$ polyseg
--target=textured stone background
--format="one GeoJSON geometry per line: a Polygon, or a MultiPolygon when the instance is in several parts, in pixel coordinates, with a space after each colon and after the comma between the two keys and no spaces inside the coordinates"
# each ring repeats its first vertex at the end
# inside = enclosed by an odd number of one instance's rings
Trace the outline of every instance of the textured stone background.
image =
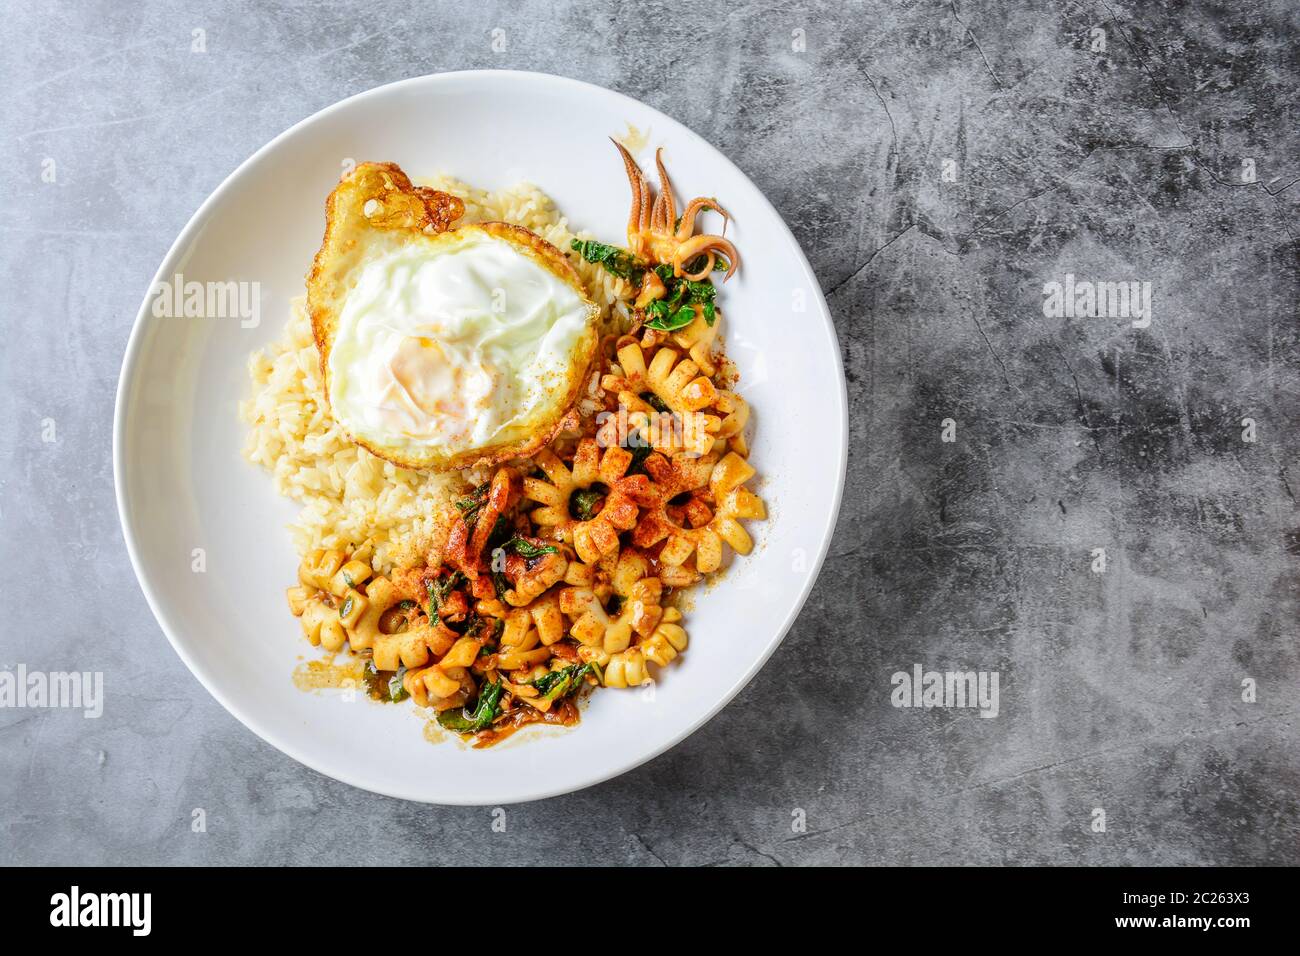
{"type": "Polygon", "coordinates": [[[1,280],[0,565],[7,570],[0,664],[50,669],[103,665],[112,684],[132,687],[98,723],[67,712],[0,711],[0,862],[911,863],[1300,863],[1296,485],[1297,395],[1298,14],[1295,3],[915,2],[657,5],[329,3],[102,3],[10,5],[0,79],[1,280]],[[403,77],[452,69],[505,67],[566,73],[634,95],[686,122],[736,160],[775,202],[806,246],[835,314],[848,375],[853,449],[840,527],[819,583],[798,624],[759,678],[713,722],[670,753],[617,780],[576,795],[510,809],[506,834],[492,834],[488,809],[437,809],[371,796],[303,769],[244,730],[191,677],[151,620],[121,544],[110,477],[111,411],[120,359],[139,299],[168,245],[204,197],[248,154],[295,121],[347,95],[403,77]],[[916,663],[1001,670],[1002,716],[890,707],[889,674],[916,663]],[[1143,331],[1120,319],[1045,319],[1041,284],[1062,275],[1153,283],[1155,322],[1143,331]],[[208,807],[209,833],[190,833],[190,808],[208,807]],[[1091,808],[1106,808],[1108,832],[1090,833],[1091,808]],[[193,28],[207,30],[207,54],[189,52],[193,28]],[[44,417],[58,420],[58,443],[40,442],[44,417]],[[58,161],[58,184],[40,181],[44,158],[58,161]],[[1091,573],[1092,548],[1107,549],[1106,573],[1091,573]],[[1240,700],[1244,677],[1258,681],[1258,703],[1240,700]],[[938,441],[943,418],[957,422],[957,442],[938,441]],[[491,52],[491,29],[506,30],[507,51],[491,52]],[[1258,442],[1241,440],[1245,417],[1258,422],[1258,442]],[[807,811],[807,833],[792,832],[793,809],[807,811]],[[1243,183],[1243,159],[1254,159],[1257,181],[1243,183]]]}

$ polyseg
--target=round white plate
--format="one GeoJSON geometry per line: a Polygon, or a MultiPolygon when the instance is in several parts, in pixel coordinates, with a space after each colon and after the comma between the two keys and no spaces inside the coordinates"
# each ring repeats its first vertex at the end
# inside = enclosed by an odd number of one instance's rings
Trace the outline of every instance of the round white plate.
{"type": "Polygon", "coordinates": [[[267,742],[322,773],[377,793],[432,803],[492,805],[569,793],[627,771],[678,743],[716,713],[754,676],[792,624],[812,586],[831,538],[843,486],[847,435],[846,392],[837,339],[815,276],[785,223],[745,175],[703,139],[665,115],[625,96],[577,81],[539,74],[488,71],[441,74],[398,82],[345,100],[301,122],[247,159],[203,204],[169,251],[154,281],[255,282],[260,285],[260,324],[229,318],[156,317],[147,293],[124,356],[115,415],[114,466],[121,523],[137,576],[158,622],[187,666],[226,709],[267,742]],[[268,474],[241,458],[244,431],[235,407],[250,391],[245,368],[249,352],[277,338],[322,237],[324,201],[348,161],[395,161],[416,180],[442,171],[489,190],[527,179],[551,195],[575,229],[587,228],[604,241],[623,244],[630,191],[609,136],[625,134],[629,123],[649,137],[639,158],[648,170],[661,144],[679,196],[716,195],[735,217],[729,233],[743,253],[744,267],[720,294],[728,352],[741,371],[740,391],[754,406],[755,439],[751,454],[770,519],[747,523],[758,545],[715,586],[698,591],[686,620],[691,646],[650,691],[596,691],[577,728],[528,730],[494,748],[476,751],[451,740],[431,745],[412,706],[377,704],[342,691],[300,692],[290,680],[295,665],[314,654],[285,606],[284,588],[294,582],[298,560],[286,528],[297,506],[275,494],[268,474]]]}

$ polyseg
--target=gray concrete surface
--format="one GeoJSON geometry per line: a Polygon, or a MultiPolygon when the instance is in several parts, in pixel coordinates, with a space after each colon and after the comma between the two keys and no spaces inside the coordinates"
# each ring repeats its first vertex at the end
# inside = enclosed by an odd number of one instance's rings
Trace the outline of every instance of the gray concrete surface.
{"type": "Polygon", "coordinates": [[[1300,863],[1297,611],[1297,389],[1298,17],[1295,3],[938,2],[653,5],[101,2],[7,6],[0,74],[0,311],[0,541],[7,596],[0,618],[0,665],[103,669],[119,691],[99,722],[61,711],[0,710],[0,863],[286,863],[973,864],[1300,863]],[[347,95],[407,76],[463,68],[522,68],[569,74],[634,95],[686,122],[736,160],[778,206],[808,250],[835,314],[849,381],[853,454],[833,553],[798,624],[767,668],[720,717],[670,753],[603,787],[508,810],[506,833],[493,833],[490,809],[437,809],[371,796],[299,767],[242,728],[192,678],[156,627],[134,580],[118,530],[110,471],[111,411],[120,359],[141,293],[171,241],[200,202],[248,154],[295,121],[347,95]],[[1002,713],[893,708],[889,675],[912,666],[997,670],[1002,713]],[[1045,316],[1043,283],[1081,279],[1151,282],[1153,322],[1045,316]],[[193,807],[207,808],[207,833],[190,832],[193,807]],[[206,54],[190,52],[193,29],[205,29],[206,54]],[[57,442],[42,442],[43,419],[57,421],[57,442]],[[506,30],[505,52],[492,51],[492,29],[506,30]]]}

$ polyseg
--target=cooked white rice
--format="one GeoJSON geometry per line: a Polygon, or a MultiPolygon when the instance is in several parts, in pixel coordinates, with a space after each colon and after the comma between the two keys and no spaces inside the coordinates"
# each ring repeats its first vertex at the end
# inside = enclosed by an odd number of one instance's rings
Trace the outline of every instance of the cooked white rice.
{"type": "MultiPolygon", "coordinates": [[[[485,476],[474,473],[431,474],[412,471],[386,462],[353,443],[332,419],[323,393],[317,354],[303,298],[295,301],[281,339],[250,356],[248,367],[253,384],[253,396],[239,405],[239,416],[251,428],[244,449],[245,458],[271,471],[276,491],[303,504],[301,513],[289,527],[300,554],[320,547],[351,551],[370,545],[376,570],[383,572],[421,560],[438,542],[439,528],[455,493],[485,476]]],[[[452,179],[437,177],[423,184],[458,195],[466,204],[465,222],[496,220],[522,225],[567,253],[574,234],[545,193],[527,183],[492,193],[470,188],[452,179]]],[[[599,267],[570,256],[588,290],[608,320],[620,284],[599,267]]]]}

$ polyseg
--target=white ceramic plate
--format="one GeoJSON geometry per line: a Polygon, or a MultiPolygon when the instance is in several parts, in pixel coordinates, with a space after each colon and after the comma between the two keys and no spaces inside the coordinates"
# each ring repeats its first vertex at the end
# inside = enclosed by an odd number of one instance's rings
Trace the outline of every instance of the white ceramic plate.
{"type": "Polygon", "coordinates": [[[260,282],[260,326],[248,328],[237,318],[157,318],[147,293],[123,360],[115,417],[114,462],[118,502],[125,539],[144,593],[165,634],[195,676],[241,722],[281,751],[331,777],[386,795],[434,803],[492,805],[567,793],[625,772],[678,743],[716,713],[754,676],[792,624],[812,586],[831,537],[843,487],[847,433],[846,392],[835,332],[817,281],[788,228],[755,186],[717,150],[673,119],[623,95],[572,80],[537,74],[489,71],[441,74],[388,85],[340,102],[290,129],[248,159],[203,204],[168,252],[155,281],[182,274],[186,282],[260,282]],[[278,336],[323,232],[323,204],[347,160],[395,161],[416,179],[443,171],[490,190],[529,179],[553,197],[574,228],[588,228],[605,241],[622,244],[630,194],[610,137],[630,125],[649,135],[642,166],[661,144],[679,196],[715,195],[728,207],[745,266],[720,294],[728,352],[741,370],[741,391],[753,406],[756,429],[751,459],[762,477],[756,488],[769,504],[769,521],[748,523],[759,544],[718,585],[699,592],[686,621],[690,649],[662,674],[653,692],[597,691],[576,729],[534,729],[480,752],[451,741],[431,745],[410,705],[381,705],[341,691],[302,693],[290,681],[295,664],[311,652],[285,605],[283,589],[294,582],[297,560],[286,527],[297,507],[274,493],[269,475],[244,461],[236,404],[248,394],[247,355],[278,336]],[[198,548],[205,570],[195,571],[198,548]]]}

